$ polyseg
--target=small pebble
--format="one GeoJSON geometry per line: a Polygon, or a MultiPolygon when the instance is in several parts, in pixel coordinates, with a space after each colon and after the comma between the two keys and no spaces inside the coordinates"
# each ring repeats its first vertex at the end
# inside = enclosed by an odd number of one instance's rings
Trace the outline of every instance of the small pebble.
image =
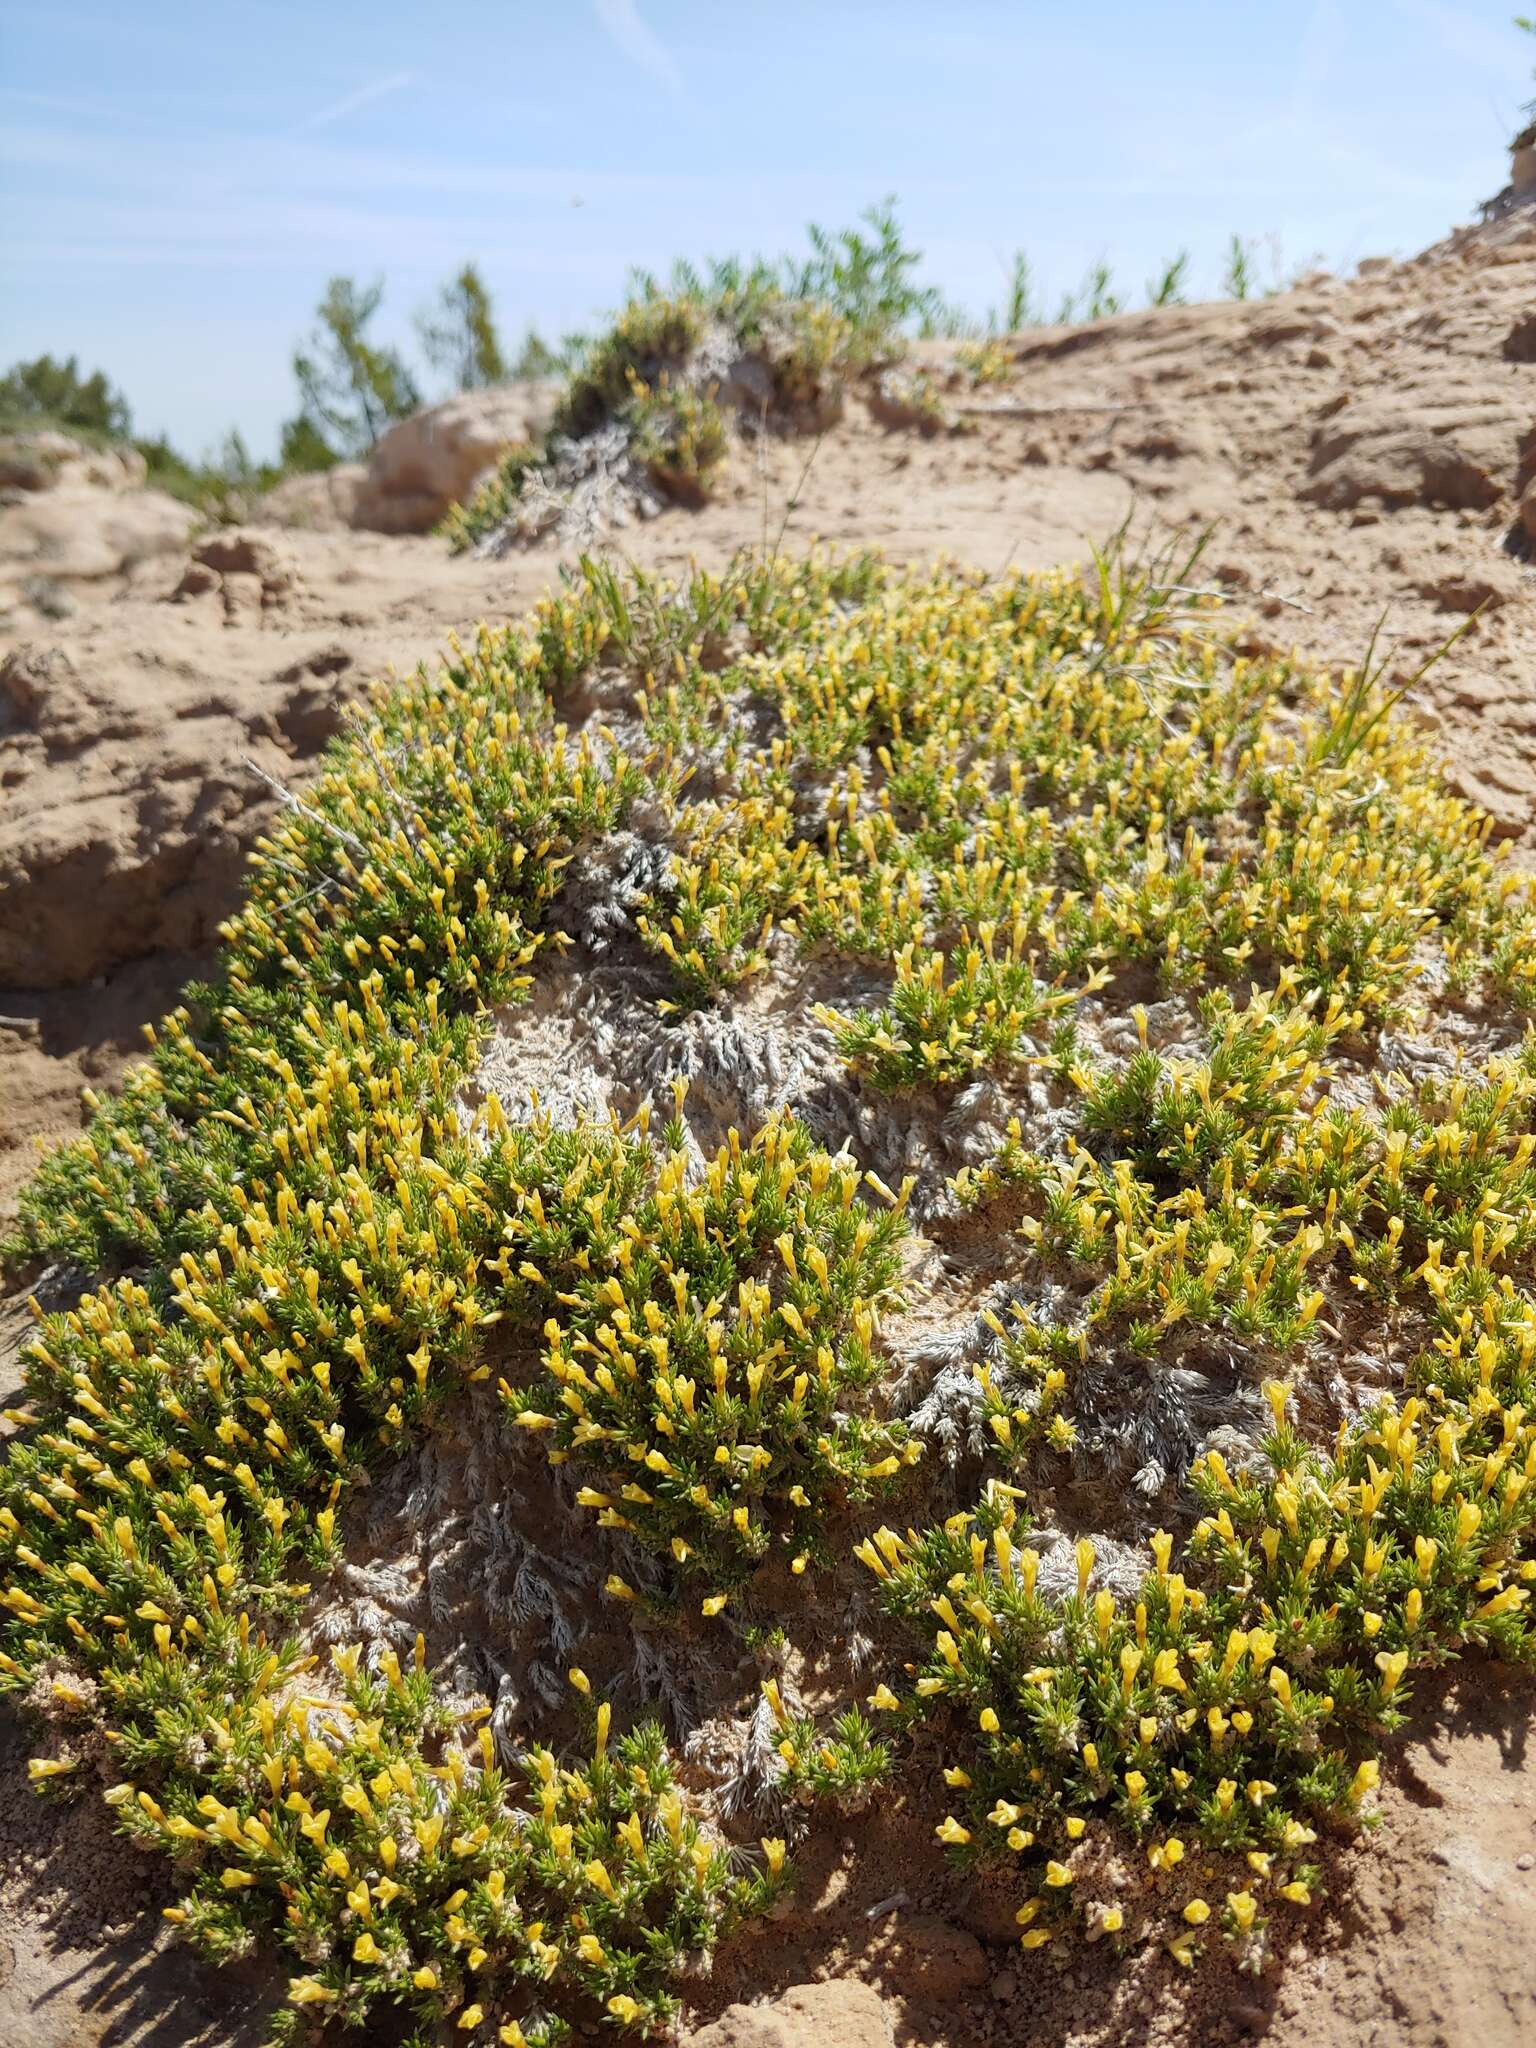
{"type": "Polygon", "coordinates": [[[1018,1987],[1018,1978],[1012,1970],[1002,1970],[994,1978],[991,1985],[992,1995],[1001,2002],[1015,1997],[1018,1987]]]}
{"type": "Polygon", "coordinates": [[[1516,1870],[1526,1873],[1536,1866],[1536,1856],[1529,1852],[1524,1852],[1516,1860],[1516,1870]]]}

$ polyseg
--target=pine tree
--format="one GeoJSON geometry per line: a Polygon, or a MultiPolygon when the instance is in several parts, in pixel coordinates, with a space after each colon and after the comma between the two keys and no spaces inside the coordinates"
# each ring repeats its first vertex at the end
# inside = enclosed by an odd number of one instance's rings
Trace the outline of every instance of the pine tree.
{"type": "Polygon", "coordinates": [[[335,449],[328,443],[307,414],[301,413],[281,426],[280,463],[284,473],[316,473],[332,468],[338,459],[335,449]]]}
{"type": "Polygon", "coordinates": [[[117,439],[125,439],[130,431],[130,415],[126,400],[100,369],[82,378],[76,356],[60,362],[44,354],[33,361],[16,363],[0,380],[0,417],[20,423],[45,422],[117,439]]]}
{"type": "Polygon", "coordinates": [[[449,376],[457,390],[484,388],[506,380],[508,371],[496,329],[489,293],[475,266],[467,263],[456,277],[441,289],[435,316],[423,313],[416,323],[424,351],[434,368],[449,376]]]}
{"type": "Polygon", "coordinates": [[[366,331],[383,298],[383,281],[361,289],[352,278],[333,276],[318,310],[319,324],[307,347],[294,352],[293,366],[302,394],[302,414],[325,443],[347,455],[366,455],[390,423],[411,413],[420,403],[420,395],[402,358],[396,351],[369,343],[366,331]]]}

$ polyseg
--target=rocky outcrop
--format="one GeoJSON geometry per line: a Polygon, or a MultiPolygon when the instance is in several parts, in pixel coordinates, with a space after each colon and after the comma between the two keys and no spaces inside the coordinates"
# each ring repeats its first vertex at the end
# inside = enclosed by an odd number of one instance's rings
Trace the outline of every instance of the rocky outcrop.
{"type": "Polygon", "coordinates": [[[882,2001],[869,1986],[853,1980],[836,1980],[793,1987],[771,2002],[758,2005],[732,2004],[715,2022],[688,2037],[687,2048],[892,2048],[893,2030],[882,2001]]]}
{"type": "Polygon", "coordinates": [[[1344,511],[1371,499],[1390,510],[1417,504],[1439,509],[1476,510],[1493,506],[1505,492],[1515,450],[1508,416],[1502,408],[1473,405],[1423,409],[1409,413],[1393,402],[1350,401],[1316,432],[1303,498],[1324,508],[1344,511]]]}
{"type": "Polygon", "coordinates": [[[332,643],[270,675],[211,685],[201,665],[161,652],[86,666],[61,649],[23,643],[0,660],[0,987],[37,990],[76,986],[159,950],[188,953],[208,943],[234,898],[246,849],[275,807],[272,788],[251,764],[284,781],[334,732],[349,657],[332,643]]]}
{"type": "Polygon", "coordinates": [[[96,448],[58,431],[40,430],[0,436],[0,491],[40,492],[57,488],[86,486],[121,491],[143,485],[147,473],[143,456],[131,446],[96,448]]]}
{"type": "Polygon", "coordinates": [[[300,584],[297,567],[291,556],[259,532],[235,528],[218,531],[196,545],[175,589],[169,594],[173,603],[204,597],[217,597],[229,623],[243,615],[259,614],[286,606],[300,584]]]}
{"type": "Polygon", "coordinates": [[[542,438],[552,420],[559,387],[544,381],[526,381],[461,394],[395,424],[381,438],[358,485],[350,522],[354,527],[389,534],[424,533],[437,524],[453,503],[465,501],[507,448],[542,438]]]}
{"type": "Polygon", "coordinates": [[[64,582],[99,582],[128,574],[142,562],[181,551],[198,518],[191,508],[164,494],[146,489],[111,493],[89,487],[59,487],[0,510],[0,587],[34,574],[64,582]]]}
{"type": "Polygon", "coordinates": [[[96,449],[60,432],[40,432],[0,437],[0,615],[19,608],[24,599],[57,616],[68,606],[37,605],[39,591],[54,592],[71,583],[97,583],[129,575],[140,563],[181,550],[197,521],[195,511],[166,494],[144,488],[144,459],[131,447],[96,449]]]}
{"type": "Polygon", "coordinates": [[[263,496],[254,508],[253,517],[260,523],[313,531],[341,530],[352,525],[360,489],[367,474],[366,465],[345,462],[323,472],[290,477],[263,496]]]}

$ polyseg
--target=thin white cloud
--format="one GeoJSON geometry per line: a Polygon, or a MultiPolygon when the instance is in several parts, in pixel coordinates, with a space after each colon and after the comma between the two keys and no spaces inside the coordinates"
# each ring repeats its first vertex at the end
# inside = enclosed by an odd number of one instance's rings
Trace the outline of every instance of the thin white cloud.
{"type": "Polygon", "coordinates": [[[290,132],[295,135],[308,133],[332,124],[385,96],[414,83],[415,74],[407,69],[368,83],[297,124],[290,132]]]}
{"type": "Polygon", "coordinates": [[[674,94],[682,95],[683,77],[669,52],[641,18],[635,0],[593,0],[594,11],[601,26],[617,47],[638,66],[648,72],[674,94]]]}

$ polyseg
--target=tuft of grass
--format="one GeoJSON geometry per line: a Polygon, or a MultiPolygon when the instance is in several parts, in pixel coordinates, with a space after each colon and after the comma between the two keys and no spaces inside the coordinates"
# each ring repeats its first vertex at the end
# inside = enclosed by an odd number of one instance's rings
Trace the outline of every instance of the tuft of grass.
{"type": "Polygon", "coordinates": [[[1187,290],[1190,259],[1188,250],[1180,250],[1146,286],[1147,303],[1150,307],[1187,304],[1187,290]]]}

